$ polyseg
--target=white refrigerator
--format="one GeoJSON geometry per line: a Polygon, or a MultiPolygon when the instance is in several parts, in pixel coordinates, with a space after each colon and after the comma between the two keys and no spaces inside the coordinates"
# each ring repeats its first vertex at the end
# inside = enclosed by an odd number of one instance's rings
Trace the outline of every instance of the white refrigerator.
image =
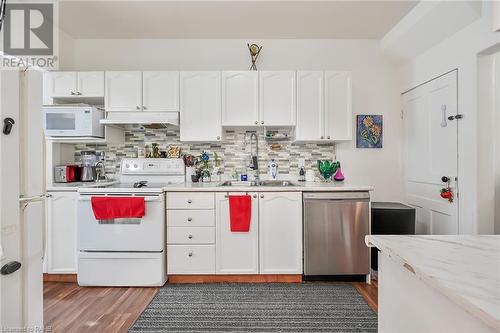
{"type": "Polygon", "coordinates": [[[12,327],[39,328],[43,327],[43,276],[42,265],[44,250],[45,215],[44,152],[42,126],[42,73],[34,69],[0,70],[0,166],[0,214],[1,218],[0,239],[1,254],[0,265],[2,269],[0,276],[0,327],[12,327]],[[15,271],[16,262],[20,263],[21,267],[15,271]],[[9,133],[8,124],[12,125],[9,133]]]}

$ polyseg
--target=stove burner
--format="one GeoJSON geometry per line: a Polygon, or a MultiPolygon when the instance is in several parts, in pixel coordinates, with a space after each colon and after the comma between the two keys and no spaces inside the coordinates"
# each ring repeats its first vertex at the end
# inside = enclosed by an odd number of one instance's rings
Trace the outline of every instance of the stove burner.
{"type": "Polygon", "coordinates": [[[140,182],[135,182],[133,185],[134,188],[139,188],[146,187],[147,185],[147,181],[138,181],[140,182]]]}

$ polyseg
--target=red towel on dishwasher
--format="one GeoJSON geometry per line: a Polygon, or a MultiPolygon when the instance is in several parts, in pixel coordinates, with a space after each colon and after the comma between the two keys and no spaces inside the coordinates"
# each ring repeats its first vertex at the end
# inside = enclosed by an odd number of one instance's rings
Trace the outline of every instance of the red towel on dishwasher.
{"type": "Polygon", "coordinates": [[[117,197],[104,196],[100,197],[91,197],[91,204],[94,215],[97,220],[107,220],[117,218],[141,218],[145,216],[145,201],[144,197],[117,197]]]}
{"type": "Polygon", "coordinates": [[[250,228],[251,212],[251,195],[230,195],[229,198],[230,224],[230,228],[231,232],[248,232],[250,228]]]}

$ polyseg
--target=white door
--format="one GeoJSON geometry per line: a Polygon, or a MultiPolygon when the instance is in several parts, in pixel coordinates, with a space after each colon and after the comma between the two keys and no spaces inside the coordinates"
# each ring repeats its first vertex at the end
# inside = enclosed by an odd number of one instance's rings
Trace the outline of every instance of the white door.
{"type": "Polygon", "coordinates": [[[77,72],[77,94],[82,97],[104,97],[104,72],[100,71],[92,71],[90,72],[77,72]]]}
{"type": "Polygon", "coordinates": [[[264,192],[259,194],[259,251],[260,253],[259,258],[260,274],[302,274],[302,194],[299,192],[264,192]]]}
{"type": "Polygon", "coordinates": [[[143,111],[179,111],[179,71],[143,71],[143,111]]]}
{"type": "MultiPolygon", "coordinates": [[[[0,220],[1,230],[0,267],[16,261],[22,263],[21,252],[21,229],[19,204],[20,184],[19,141],[20,137],[19,114],[19,72],[3,70],[0,73],[0,109],[2,126],[6,118],[12,118],[15,122],[9,135],[0,132],[0,220]]],[[[0,327],[22,327],[24,323],[22,311],[22,280],[23,268],[7,275],[0,275],[0,327]]]]}
{"type": "Polygon", "coordinates": [[[47,253],[47,269],[48,273],[60,274],[71,273],[73,274],[77,272],[77,250],[76,245],[77,205],[78,192],[50,192],[47,201],[47,242],[48,246],[47,253]]]}
{"type": "Polygon", "coordinates": [[[259,124],[258,85],[258,71],[226,71],[222,73],[222,126],[254,126],[259,124]]]}
{"type": "Polygon", "coordinates": [[[319,141],[325,139],[324,130],[324,102],[324,90],[323,71],[297,71],[297,111],[296,138],[297,141],[319,141]]]}
{"type": "MultiPolygon", "coordinates": [[[[230,227],[230,219],[229,202],[228,193],[216,193],[216,274],[259,274],[259,251],[258,247],[259,229],[259,205],[257,193],[248,193],[251,197],[251,219],[249,232],[231,232],[230,227]]],[[[245,193],[229,193],[229,195],[245,195],[245,193]]]]}
{"type": "Polygon", "coordinates": [[[432,234],[458,234],[458,189],[456,180],[457,174],[457,120],[452,118],[457,115],[457,72],[453,71],[416,88],[404,94],[403,99],[405,138],[405,186],[407,203],[417,209],[417,233],[432,234]],[[450,185],[454,194],[454,201],[450,202],[440,196],[440,190],[447,185],[442,181],[442,177],[450,178],[450,185]]]}
{"type": "Polygon", "coordinates": [[[77,95],[77,72],[50,72],[50,78],[49,95],[53,97],[71,97],[77,95]]]}
{"type": "Polygon", "coordinates": [[[351,94],[352,94],[351,73],[346,71],[325,71],[325,139],[339,141],[352,139],[352,132],[353,122],[351,94]]]}
{"type": "Polygon", "coordinates": [[[296,114],[296,71],[259,71],[259,108],[261,125],[272,126],[294,126],[296,114]]]}
{"type": "Polygon", "coordinates": [[[109,71],[105,73],[105,111],[142,111],[142,73],[139,71],[109,71]]]}
{"type": "Polygon", "coordinates": [[[180,123],[180,141],[220,141],[222,137],[221,112],[221,73],[217,71],[190,71],[186,72],[181,72],[180,87],[181,100],[180,123]]]}

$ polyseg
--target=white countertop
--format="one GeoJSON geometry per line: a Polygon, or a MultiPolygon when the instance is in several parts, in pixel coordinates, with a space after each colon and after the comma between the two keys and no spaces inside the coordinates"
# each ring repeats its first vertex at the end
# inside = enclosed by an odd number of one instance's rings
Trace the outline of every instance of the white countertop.
{"type": "MultiPolygon", "coordinates": [[[[373,191],[373,186],[363,186],[340,182],[305,182],[291,181],[298,186],[285,186],[287,187],[276,186],[220,186],[220,182],[191,183],[175,184],[166,185],[163,190],[167,192],[254,192],[286,192],[297,191],[301,192],[312,191],[362,191],[373,191]]],[[[72,183],[54,183],[47,187],[47,191],[77,191],[82,187],[89,188],[103,185],[103,183],[91,183],[76,182],[72,183]]]]}
{"type": "Polygon", "coordinates": [[[193,183],[175,184],[168,185],[164,187],[164,191],[171,192],[179,192],[183,191],[188,192],[264,192],[274,191],[272,192],[321,191],[372,191],[374,187],[368,186],[363,186],[348,184],[341,182],[333,182],[329,183],[325,182],[303,182],[293,181],[291,182],[297,186],[242,186],[238,185],[228,186],[220,186],[220,182],[193,183]]]}
{"type": "Polygon", "coordinates": [[[367,235],[366,240],[367,245],[374,246],[405,267],[423,281],[478,318],[491,327],[500,332],[500,235],[413,235],[409,236],[401,235],[367,235]]]}

